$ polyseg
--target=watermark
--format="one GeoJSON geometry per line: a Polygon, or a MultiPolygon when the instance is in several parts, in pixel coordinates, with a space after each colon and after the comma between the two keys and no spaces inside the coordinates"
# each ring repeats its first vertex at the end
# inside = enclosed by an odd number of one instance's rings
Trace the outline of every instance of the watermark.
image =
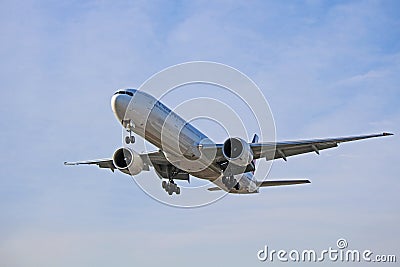
{"type": "Polygon", "coordinates": [[[384,254],[376,254],[370,249],[361,250],[355,249],[349,249],[347,240],[343,238],[339,238],[336,243],[336,246],[321,250],[308,249],[302,250],[293,249],[289,251],[281,249],[281,250],[270,249],[266,244],[263,249],[262,249],[257,252],[257,259],[263,262],[269,261],[270,262],[324,262],[328,261],[335,262],[356,262],[395,263],[397,259],[396,255],[384,254]]]}

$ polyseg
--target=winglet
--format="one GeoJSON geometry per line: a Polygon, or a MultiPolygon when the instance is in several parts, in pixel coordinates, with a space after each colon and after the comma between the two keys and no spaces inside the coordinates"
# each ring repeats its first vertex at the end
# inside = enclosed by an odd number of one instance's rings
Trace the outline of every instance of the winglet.
{"type": "Polygon", "coordinates": [[[384,132],[383,131],[382,136],[390,136],[395,134],[392,133],[384,132]]]}

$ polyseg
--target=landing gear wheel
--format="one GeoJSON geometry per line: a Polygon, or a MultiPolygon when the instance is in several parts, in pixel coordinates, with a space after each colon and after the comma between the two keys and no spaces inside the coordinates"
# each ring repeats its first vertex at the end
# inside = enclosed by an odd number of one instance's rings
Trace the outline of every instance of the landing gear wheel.
{"type": "Polygon", "coordinates": [[[236,182],[233,176],[231,178],[230,176],[229,182],[229,186],[231,190],[234,186],[235,186],[236,182]]]}
{"type": "Polygon", "coordinates": [[[130,144],[131,140],[132,139],[128,136],[125,137],[125,142],[126,144],[130,144]]]}
{"type": "Polygon", "coordinates": [[[224,175],[222,178],[222,182],[225,186],[227,183],[227,179],[224,175]]]}
{"type": "Polygon", "coordinates": [[[133,145],[135,142],[135,137],[133,136],[126,136],[125,139],[125,143],[128,144],[132,143],[133,145]]]}
{"type": "Polygon", "coordinates": [[[174,194],[172,193],[174,192],[172,187],[169,187],[168,190],[168,194],[170,195],[174,194]]]}
{"type": "Polygon", "coordinates": [[[174,194],[172,193],[180,194],[180,187],[176,184],[175,184],[173,180],[169,180],[171,181],[162,181],[162,188],[170,195],[174,194]]]}
{"type": "Polygon", "coordinates": [[[240,187],[239,183],[235,183],[237,184],[233,187],[237,190],[241,189],[240,188],[240,187]]]}
{"type": "Polygon", "coordinates": [[[223,177],[222,180],[223,184],[230,190],[234,187],[235,187],[237,183],[234,177],[232,176],[228,177],[223,177]]]}

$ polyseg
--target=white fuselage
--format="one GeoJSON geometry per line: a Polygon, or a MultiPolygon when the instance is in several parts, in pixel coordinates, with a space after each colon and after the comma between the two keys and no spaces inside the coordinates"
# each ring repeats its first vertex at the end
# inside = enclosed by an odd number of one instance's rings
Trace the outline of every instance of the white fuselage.
{"type": "MultiPolygon", "coordinates": [[[[113,96],[111,102],[112,108],[115,115],[124,128],[128,128],[163,151],[164,155],[170,163],[196,177],[209,180],[213,182],[224,190],[228,190],[221,181],[223,172],[219,166],[213,163],[214,155],[205,155],[200,151],[201,144],[214,144],[208,137],[152,96],[142,91],[131,89],[117,91],[113,96]]],[[[236,193],[254,193],[258,192],[257,186],[252,173],[248,172],[243,174],[234,175],[239,184],[238,189],[233,188],[229,192],[236,193]]]]}

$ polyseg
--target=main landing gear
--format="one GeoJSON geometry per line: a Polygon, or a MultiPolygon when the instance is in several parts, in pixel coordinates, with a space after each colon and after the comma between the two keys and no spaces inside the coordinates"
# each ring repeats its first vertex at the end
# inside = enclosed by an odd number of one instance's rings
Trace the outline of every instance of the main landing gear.
{"type": "Polygon", "coordinates": [[[179,169],[176,167],[172,165],[165,165],[163,169],[163,173],[162,177],[168,180],[162,180],[162,187],[169,195],[173,195],[171,194],[176,193],[178,196],[180,193],[180,187],[176,184],[175,183],[173,179],[179,174],[179,169]]]}
{"type": "Polygon", "coordinates": [[[173,195],[171,194],[176,193],[178,196],[180,193],[180,186],[179,188],[177,184],[175,184],[173,180],[169,180],[167,183],[167,181],[163,181],[162,183],[162,187],[169,195],[173,195]]]}

